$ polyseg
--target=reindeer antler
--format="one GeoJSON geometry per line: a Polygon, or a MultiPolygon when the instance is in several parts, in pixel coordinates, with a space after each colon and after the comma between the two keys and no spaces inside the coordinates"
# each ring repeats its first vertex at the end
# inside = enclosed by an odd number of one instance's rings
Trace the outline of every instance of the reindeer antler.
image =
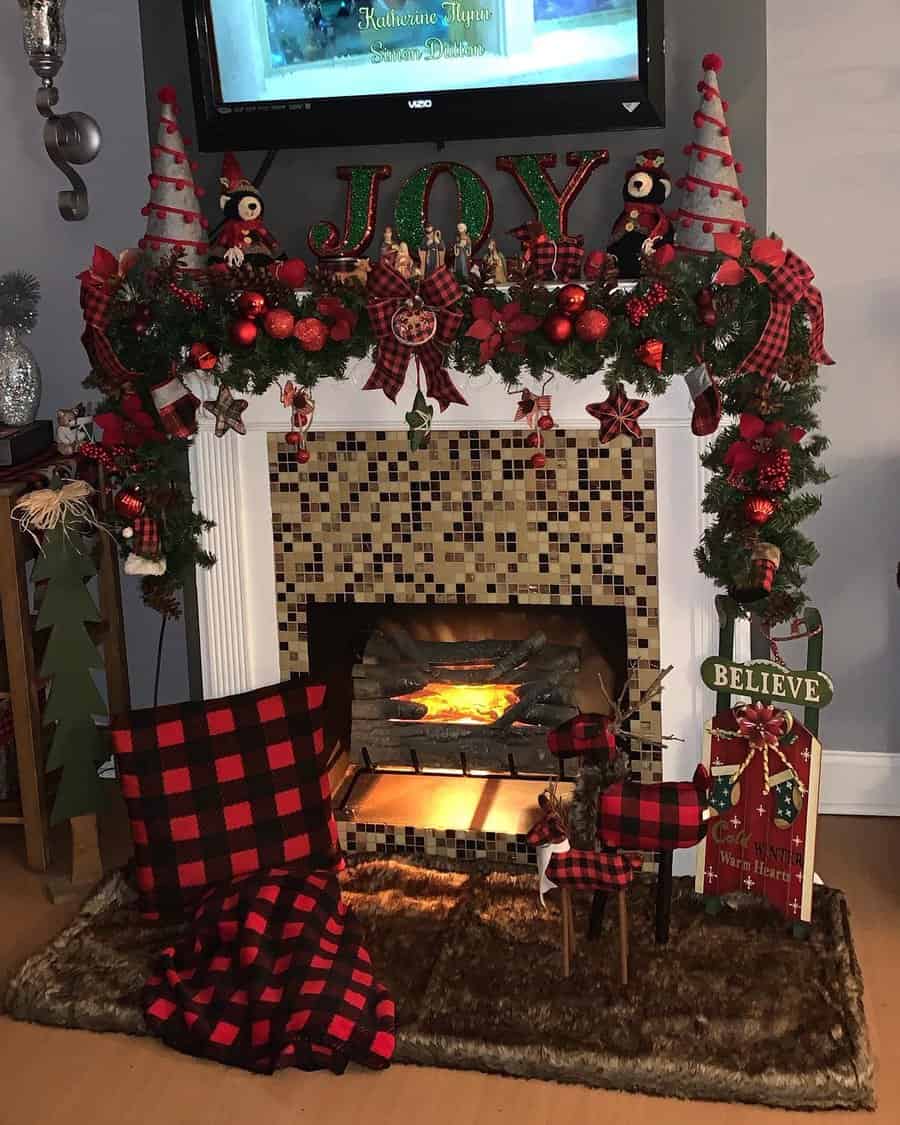
{"type": "MultiPolygon", "coordinates": [[[[622,730],[623,725],[647,704],[660,696],[663,690],[663,681],[674,670],[674,666],[670,665],[662,669],[645,691],[640,694],[638,701],[627,713],[622,705],[630,686],[635,667],[632,663],[627,677],[617,700],[613,701],[607,689],[602,676],[598,674],[601,690],[610,708],[614,728],[617,734],[623,734],[634,741],[644,741],[641,737],[622,730]]],[[[685,741],[676,736],[669,735],[661,737],[662,744],[672,741],[685,741]]]]}

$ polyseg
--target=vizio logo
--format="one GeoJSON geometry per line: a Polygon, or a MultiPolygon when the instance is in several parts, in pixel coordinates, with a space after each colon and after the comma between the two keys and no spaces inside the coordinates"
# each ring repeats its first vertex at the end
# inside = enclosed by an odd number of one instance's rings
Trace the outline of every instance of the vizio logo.
{"type": "Polygon", "coordinates": [[[432,109],[432,99],[408,99],[408,106],[411,110],[432,109]]]}

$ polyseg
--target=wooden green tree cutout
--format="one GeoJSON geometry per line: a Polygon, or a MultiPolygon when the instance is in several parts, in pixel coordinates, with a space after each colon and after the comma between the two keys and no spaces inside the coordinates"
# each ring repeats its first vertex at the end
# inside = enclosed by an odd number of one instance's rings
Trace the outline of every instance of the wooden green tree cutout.
{"type": "Polygon", "coordinates": [[[51,683],[43,721],[56,724],[46,766],[47,772],[62,771],[51,817],[52,824],[99,811],[104,802],[104,789],[96,769],[107,753],[93,716],[106,714],[106,706],[92,678],[91,669],[103,667],[102,660],[85,624],[99,622],[100,615],[85,582],[97,572],[80,536],[65,528],[63,519],[44,536],[43,552],[36,561],[32,576],[34,582],[48,582],[35,628],[51,630],[40,671],[51,683]]]}

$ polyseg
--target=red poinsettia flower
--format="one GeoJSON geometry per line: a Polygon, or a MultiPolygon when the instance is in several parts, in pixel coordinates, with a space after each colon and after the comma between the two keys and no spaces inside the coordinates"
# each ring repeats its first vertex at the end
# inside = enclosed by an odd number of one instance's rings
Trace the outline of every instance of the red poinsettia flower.
{"type": "Polygon", "coordinates": [[[541,323],[538,318],[523,312],[518,302],[510,302],[500,309],[495,308],[487,297],[475,297],[471,303],[472,312],[475,319],[465,335],[480,341],[479,358],[482,364],[488,363],[501,349],[511,353],[522,354],[525,350],[523,335],[537,329],[541,323]]]}
{"type": "Polygon", "coordinates": [[[134,448],[149,442],[160,442],[165,440],[165,435],[157,429],[153,417],[144,409],[139,395],[133,392],[123,396],[118,405],[121,413],[111,411],[96,415],[95,422],[103,431],[102,444],[106,446],[126,446],[134,448]]]}
{"type": "Polygon", "coordinates": [[[316,307],[319,315],[329,321],[329,336],[334,341],[344,341],[350,338],[357,324],[358,314],[353,310],[347,307],[338,296],[324,296],[317,301],[316,307]]]}
{"type": "Polygon", "coordinates": [[[780,440],[786,445],[797,444],[802,440],[806,432],[802,427],[796,426],[788,428],[783,421],[778,420],[768,423],[758,416],[751,413],[745,413],[741,415],[739,426],[740,439],[731,444],[724,456],[724,463],[730,470],[729,481],[734,484],[744,474],[760,467],[769,456],[770,450],[759,447],[757,443],[764,438],[780,440]]]}

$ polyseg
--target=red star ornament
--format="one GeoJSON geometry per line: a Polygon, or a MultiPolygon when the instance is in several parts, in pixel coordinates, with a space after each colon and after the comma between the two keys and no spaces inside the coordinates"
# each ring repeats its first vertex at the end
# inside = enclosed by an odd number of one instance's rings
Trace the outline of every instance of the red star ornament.
{"type": "Polygon", "coordinates": [[[620,435],[626,434],[638,440],[643,434],[637,420],[648,408],[648,402],[638,399],[633,400],[628,398],[624,387],[618,383],[605,401],[588,405],[585,410],[600,423],[600,441],[605,444],[620,435]]]}

